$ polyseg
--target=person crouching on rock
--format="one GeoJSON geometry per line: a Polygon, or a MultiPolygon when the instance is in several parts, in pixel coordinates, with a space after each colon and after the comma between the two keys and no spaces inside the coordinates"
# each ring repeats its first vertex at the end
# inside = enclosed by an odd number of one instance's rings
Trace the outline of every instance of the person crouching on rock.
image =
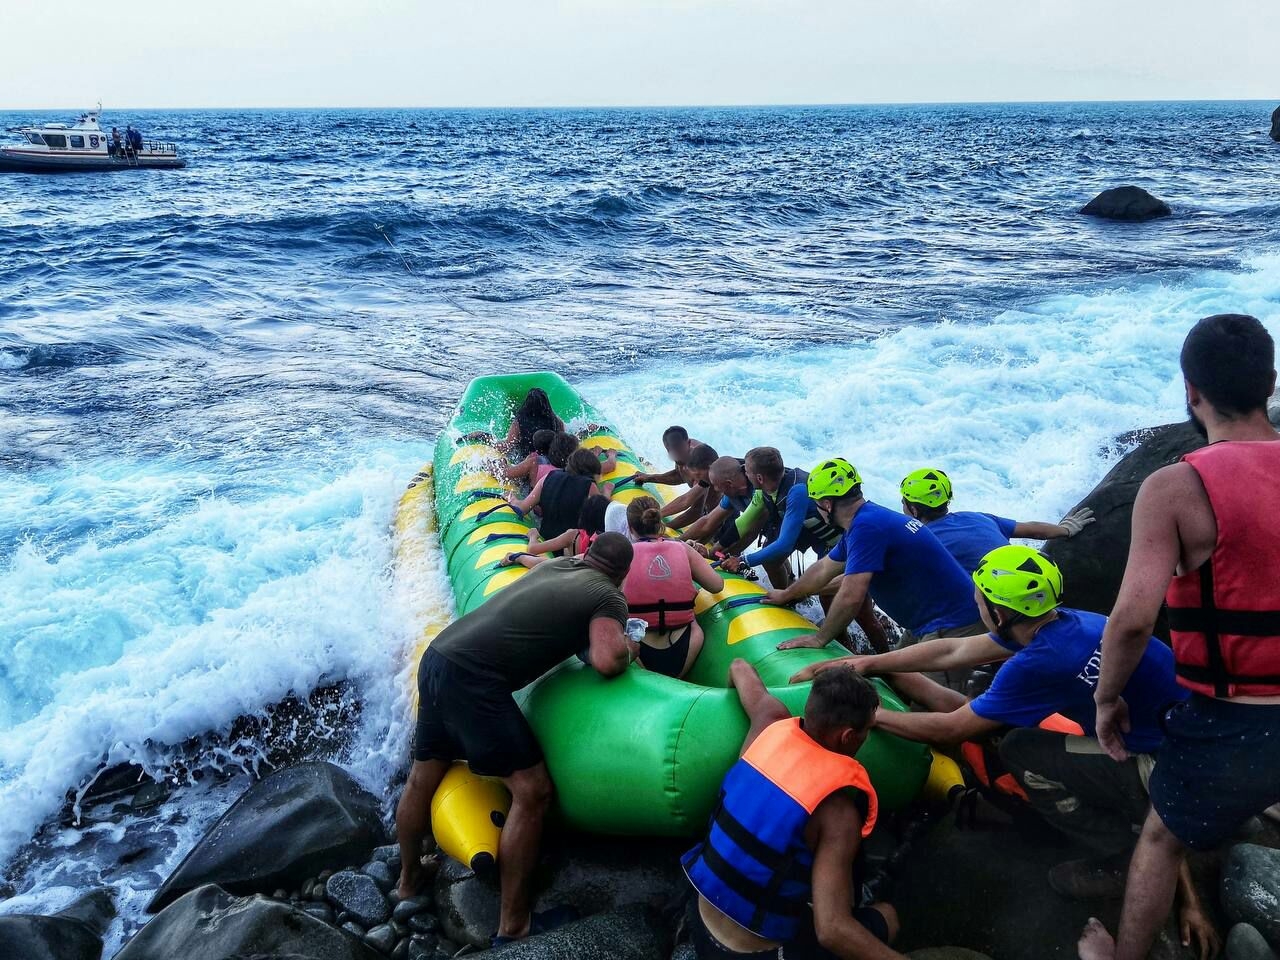
{"type": "Polygon", "coordinates": [[[724,578],[687,542],[665,538],[660,506],[655,499],[646,496],[637,498],[626,506],[627,520],[634,551],[634,559],[623,588],[631,615],[645,621],[648,626],[638,655],[643,668],[672,677],[684,678],[703,647],[704,635],[694,615],[694,602],[699,585],[714,594],[724,590],[724,578]]]}
{"type": "Polygon", "coordinates": [[[851,670],[830,671],[815,679],[801,718],[792,718],[785,704],[768,693],[755,669],[743,659],[733,662],[729,676],[750,722],[740,759],[727,773],[705,840],[682,857],[685,872],[698,895],[692,913],[692,940],[700,960],[756,958],[874,960],[903,957],[889,947],[898,930],[897,913],[889,904],[878,903],[849,908],[861,888],[861,842],[873,829],[877,816],[877,796],[864,767],[854,758],[875,722],[880,699],[870,683],[851,670]]]}
{"type": "Polygon", "coordinates": [[[561,558],[546,562],[496,594],[482,606],[447,626],[425,651],[418,670],[419,706],[411,772],[395,816],[403,866],[398,888],[402,898],[416,894],[422,878],[421,846],[430,829],[430,802],[452,761],[466,760],[475,774],[500,778],[512,794],[512,806],[501,835],[498,859],[501,888],[500,922],[495,943],[521,938],[539,929],[539,918],[531,918],[530,878],[536,862],[543,820],[553,796],[553,785],[533,731],[511,695],[586,647],[590,664],[605,678],[622,675],[638,650],[626,637],[627,604],[620,588],[632,563],[632,546],[626,537],[608,532],[596,538],[585,557],[561,558]]]}
{"type": "MultiPolygon", "coordinates": [[[[1031,547],[1010,544],[988,552],[972,575],[976,600],[989,633],[962,638],[946,638],[877,656],[849,657],[808,666],[793,677],[794,683],[851,667],[861,674],[886,675],[895,689],[928,712],[882,712],[877,725],[889,733],[944,748],[989,737],[1012,727],[999,741],[998,758],[1016,781],[1017,789],[1046,822],[1093,853],[1092,858],[1066,861],[1049,870],[1048,883],[1056,893],[1071,900],[1121,896],[1123,871],[1148,808],[1146,782],[1164,737],[1163,718],[1168,709],[1188,697],[1176,681],[1172,651],[1148,632],[1140,662],[1123,690],[1131,718],[1123,739],[1132,756],[1122,765],[1110,760],[1095,738],[1096,712],[1094,697],[1102,666],[1102,643],[1107,617],[1062,606],[1063,578],[1056,564],[1031,547]],[[988,690],[971,700],[915,671],[952,670],[989,663],[1002,663],[988,690]],[[1076,734],[1038,727],[1055,714],[1080,728],[1076,734]]],[[[1183,925],[1207,946],[1218,938],[1192,885],[1190,871],[1182,864],[1183,925]]]]}

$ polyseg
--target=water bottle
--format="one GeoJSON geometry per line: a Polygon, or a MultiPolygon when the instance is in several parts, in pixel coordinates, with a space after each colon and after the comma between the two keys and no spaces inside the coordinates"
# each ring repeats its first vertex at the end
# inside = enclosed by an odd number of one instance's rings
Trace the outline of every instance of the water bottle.
{"type": "Polygon", "coordinates": [[[647,630],[647,625],[646,621],[636,618],[627,618],[625,630],[626,634],[629,640],[636,643],[642,642],[647,630]]]}

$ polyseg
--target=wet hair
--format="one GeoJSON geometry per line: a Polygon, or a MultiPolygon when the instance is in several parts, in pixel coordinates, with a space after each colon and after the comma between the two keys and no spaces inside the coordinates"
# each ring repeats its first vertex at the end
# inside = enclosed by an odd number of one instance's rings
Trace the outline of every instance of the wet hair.
{"type": "Polygon", "coordinates": [[[771,482],[780,481],[785,468],[783,459],[779,451],[773,447],[762,446],[750,449],[746,455],[746,460],[748,473],[758,473],[771,482]]]}
{"type": "Polygon", "coordinates": [[[543,456],[547,456],[551,446],[557,435],[556,431],[552,430],[538,430],[533,433],[532,442],[533,451],[543,456]]]}
{"type": "Polygon", "coordinates": [[[621,534],[613,532],[600,533],[592,542],[586,554],[588,563],[607,575],[613,577],[624,577],[630,567],[634,553],[631,542],[621,534]]]}
{"type": "Polygon", "coordinates": [[[516,412],[516,416],[539,420],[555,421],[555,415],[547,395],[541,388],[534,387],[529,390],[520,406],[516,412]]]}
{"type": "Polygon", "coordinates": [[[568,459],[579,447],[580,443],[577,437],[570,434],[561,432],[556,435],[550,444],[546,455],[548,460],[552,465],[562,469],[566,467],[568,459]]]}
{"type": "Polygon", "coordinates": [[[814,680],[804,711],[805,720],[811,734],[818,734],[848,726],[860,732],[869,728],[880,703],[879,695],[871,682],[851,669],[831,669],[818,674],[814,680]]]}
{"type": "Polygon", "coordinates": [[[578,519],[578,527],[586,531],[590,534],[599,534],[605,530],[605,515],[611,500],[607,497],[598,494],[589,496],[584,502],[580,511],[578,519]]]}
{"type": "Polygon", "coordinates": [[[1200,391],[1218,413],[1226,417],[1245,415],[1266,407],[1274,382],[1274,341],[1263,325],[1253,316],[1236,314],[1219,314],[1199,320],[1185,339],[1180,356],[1180,365],[1185,379],[1200,391]]]}
{"type": "Polygon", "coordinates": [[[674,425],[668,427],[664,432],[662,436],[662,441],[665,447],[670,447],[673,442],[687,442],[689,439],[688,431],[682,426],[674,425]]]}
{"type": "Polygon", "coordinates": [[[569,455],[564,469],[571,474],[593,477],[599,477],[601,473],[601,463],[597,455],[590,450],[579,447],[569,455]]]}
{"type": "Polygon", "coordinates": [[[691,450],[685,465],[692,469],[709,470],[711,466],[719,457],[718,452],[709,445],[705,443],[691,450]]]}
{"type": "Polygon", "coordinates": [[[660,505],[653,497],[643,496],[632,500],[627,507],[627,519],[629,527],[638,535],[644,537],[656,537],[662,535],[664,528],[660,505]]]}

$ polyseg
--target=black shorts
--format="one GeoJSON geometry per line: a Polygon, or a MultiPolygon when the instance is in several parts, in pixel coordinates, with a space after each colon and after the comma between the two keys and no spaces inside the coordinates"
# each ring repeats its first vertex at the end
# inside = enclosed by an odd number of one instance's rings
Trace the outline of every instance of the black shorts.
{"type": "Polygon", "coordinates": [[[1210,850],[1235,836],[1246,820],[1280,801],[1280,705],[1242,704],[1195,695],[1171,708],[1164,717],[1165,738],[1159,750],[1149,784],[1152,807],[1168,829],[1183,843],[1194,850],[1210,850]]]}
{"type": "Polygon", "coordinates": [[[474,773],[485,776],[506,777],[517,771],[534,767],[543,760],[543,753],[526,719],[507,690],[500,683],[469,671],[428,648],[420,663],[418,675],[419,704],[413,751],[414,760],[467,761],[474,773]]]}
{"type": "MultiPolygon", "coordinates": [[[[818,942],[811,912],[801,919],[800,934],[796,940],[787,943],[780,949],[747,953],[733,951],[721,944],[707,928],[698,909],[696,894],[692,904],[690,923],[692,943],[698,960],[836,960],[837,955],[823,947],[818,942]]],[[[884,915],[870,905],[853,910],[853,918],[884,944],[889,945],[889,927],[884,915]]]]}

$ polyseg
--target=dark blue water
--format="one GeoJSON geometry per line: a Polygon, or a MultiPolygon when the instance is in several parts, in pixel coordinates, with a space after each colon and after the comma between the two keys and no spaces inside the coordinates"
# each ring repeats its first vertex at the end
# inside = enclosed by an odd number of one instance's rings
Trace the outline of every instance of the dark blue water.
{"type": "MultiPolygon", "coordinates": [[[[398,490],[422,461],[467,379],[490,372],[547,367],[568,375],[652,457],[663,425],[677,420],[731,453],[770,441],[796,462],[839,453],[856,459],[874,496],[891,500],[897,478],[924,463],[945,466],[965,504],[1027,519],[1053,519],[1106,470],[1116,433],[1180,414],[1176,350],[1190,322],[1209,311],[1249,310],[1280,333],[1280,147],[1264,135],[1270,104],[1201,103],[573,111],[200,111],[107,115],[106,124],[140,123],[145,136],[177,141],[190,162],[186,170],[0,177],[0,862],[10,857],[104,759],[165,770],[174,745],[326,681],[351,680],[368,700],[348,768],[379,790],[401,764],[407,732],[406,661],[421,597],[407,602],[393,583],[390,522],[398,490]],[[1135,182],[1172,203],[1174,217],[1142,226],[1099,223],[1075,214],[1101,188],[1135,182]]],[[[15,870],[20,906],[56,904],[60,891],[99,878],[119,888],[131,913],[162,874],[114,867],[77,833],[62,832],[76,855],[15,870]]],[[[167,846],[170,866],[224,801],[216,798],[167,846]]],[[[66,116],[3,113],[5,126],[66,116]]],[[[447,592],[428,576],[423,589],[440,600],[447,592]]]]}

